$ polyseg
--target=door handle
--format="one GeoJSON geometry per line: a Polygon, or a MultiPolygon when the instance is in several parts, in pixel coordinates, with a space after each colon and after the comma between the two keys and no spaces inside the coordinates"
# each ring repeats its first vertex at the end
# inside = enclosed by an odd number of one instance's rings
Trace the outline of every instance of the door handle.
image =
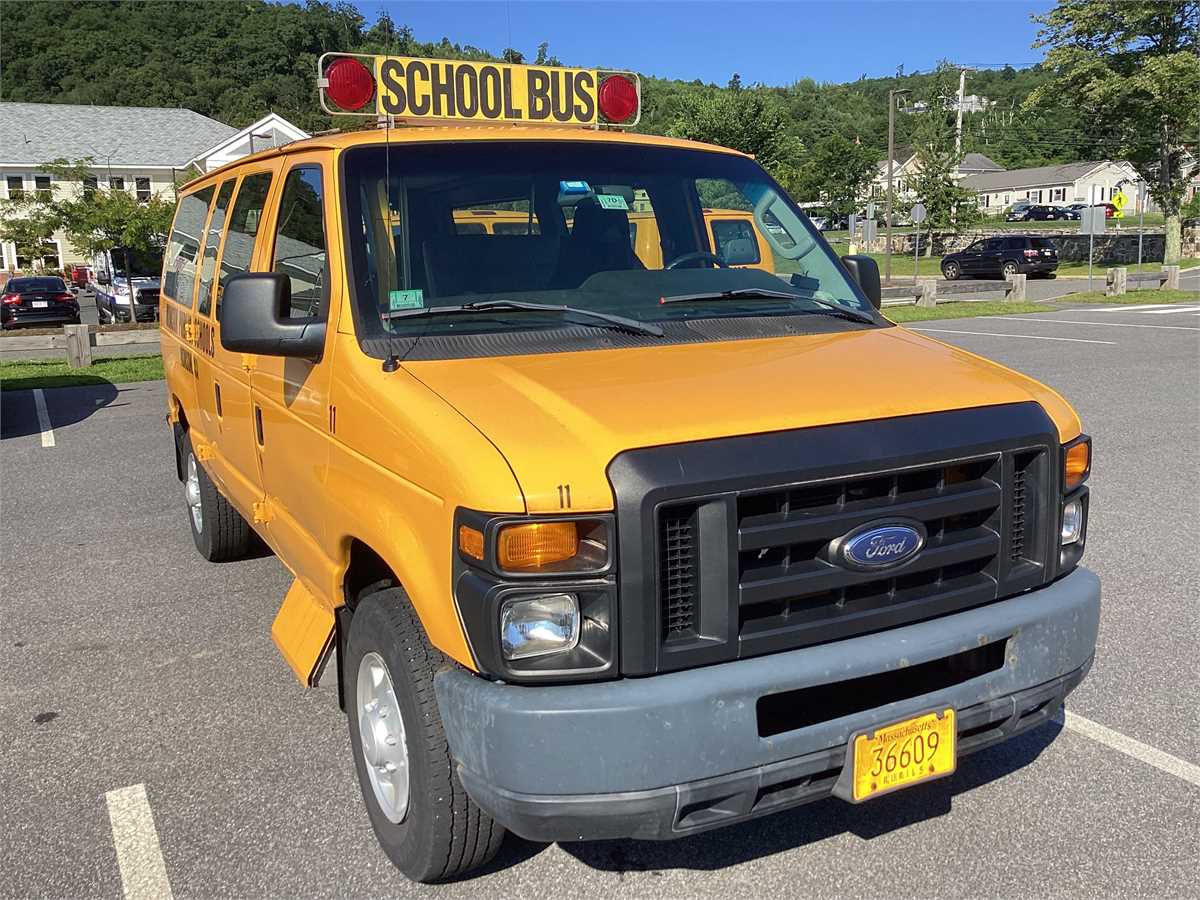
{"type": "Polygon", "coordinates": [[[257,442],[260,447],[264,446],[264,435],[261,408],[255,405],[254,410],[255,420],[256,438],[257,442]]]}

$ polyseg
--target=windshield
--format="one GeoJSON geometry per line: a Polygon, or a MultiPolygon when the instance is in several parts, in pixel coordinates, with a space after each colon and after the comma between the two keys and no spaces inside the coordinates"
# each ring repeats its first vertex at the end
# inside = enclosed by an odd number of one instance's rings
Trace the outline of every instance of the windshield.
{"type": "Polygon", "coordinates": [[[117,247],[112,249],[110,253],[114,266],[114,277],[125,278],[127,262],[134,278],[159,278],[162,272],[163,256],[162,250],[144,250],[133,248],[117,247]]]}
{"type": "MultiPolygon", "coordinates": [[[[647,323],[749,316],[828,316],[838,308],[870,314],[870,304],[849,280],[830,249],[759,165],[747,158],[726,153],[613,143],[480,141],[451,144],[359,147],[346,152],[344,173],[352,281],[365,338],[435,334],[472,334],[563,327],[563,317],[546,310],[496,309],[499,301],[519,301],[615,315],[647,323]],[[427,309],[491,303],[492,307],[457,315],[425,315],[427,309]]],[[[571,325],[600,325],[577,315],[571,325]]]]}

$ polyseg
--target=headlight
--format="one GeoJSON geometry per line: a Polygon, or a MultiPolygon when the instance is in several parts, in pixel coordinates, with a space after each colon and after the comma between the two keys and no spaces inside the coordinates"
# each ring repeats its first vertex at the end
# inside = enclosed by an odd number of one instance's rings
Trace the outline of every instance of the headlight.
{"type": "Polygon", "coordinates": [[[457,534],[458,548],[461,554],[500,573],[522,576],[543,575],[591,574],[604,572],[610,565],[609,523],[603,518],[577,518],[506,522],[502,520],[480,528],[470,524],[460,524],[457,534]]]}
{"type": "Polygon", "coordinates": [[[1065,504],[1063,508],[1061,532],[1061,545],[1073,544],[1079,541],[1083,531],[1083,503],[1079,497],[1065,504]]]}
{"type": "Polygon", "coordinates": [[[574,594],[559,593],[511,600],[505,603],[501,610],[500,625],[501,646],[506,660],[521,660],[569,650],[579,644],[580,628],[580,616],[578,600],[574,594]]]}

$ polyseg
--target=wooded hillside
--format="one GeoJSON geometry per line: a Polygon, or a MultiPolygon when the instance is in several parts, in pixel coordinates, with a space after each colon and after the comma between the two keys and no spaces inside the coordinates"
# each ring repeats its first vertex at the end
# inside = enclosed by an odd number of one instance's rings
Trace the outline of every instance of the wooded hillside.
{"type": "MultiPolygon", "coordinates": [[[[350,4],[310,1],[304,6],[270,4],[262,0],[215,3],[151,2],[28,2],[4,4],[4,64],[0,79],[0,96],[3,100],[136,106],[183,106],[241,128],[272,110],[312,132],[338,126],[318,110],[314,80],[317,56],[328,50],[534,62],[534,55],[513,50],[416,41],[408,28],[384,16],[371,27],[350,4]]],[[[964,150],[980,150],[1007,168],[1109,156],[1113,145],[1071,109],[1049,109],[1036,115],[1020,111],[1021,101],[1049,77],[1039,68],[969,72],[966,93],[985,96],[996,103],[989,111],[966,116],[964,150]]],[[[882,158],[886,152],[887,89],[904,86],[920,97],[932,75],[916,73],[837,84],[818,83],[804,76],[803,55],[798,52],[794,84],[761,89],[784,107],[784,123],[801,155],[832,134],[858,141],[882,158]]],[[[670,128],[685,94],[726,90],[730,87],[657,78],[643,72],[645,109],[640,129],[660,133],[670,128]]],[[[907,143],[912,118],[902,114],[897,117],[897,145],[907,143]]],[[[542,62],[557,63],[543,44],[537,51],[542,62]]],[[[741,85],[737,74],[730,73],[732,85],[741,85]]]]}

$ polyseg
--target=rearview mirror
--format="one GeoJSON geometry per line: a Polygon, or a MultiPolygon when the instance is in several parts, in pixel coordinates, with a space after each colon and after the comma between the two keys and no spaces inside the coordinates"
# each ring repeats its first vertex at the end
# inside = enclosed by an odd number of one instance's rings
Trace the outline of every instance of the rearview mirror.
{"type": "Polygon", "coordinates": [[[274,273],[248,273],[232,277],[225,287],[221,302],[220,341],[226,351],[308,359],[315,362],[321,358],[325,341],[326,324],[309,319],[291,320],[286,315],[291,309],[290,279],[285,275],[274,273]]]}
{"type": "Polygon", "coordinates": [[[877,311],[881,306],[881,288],[880,275],[877,262],[870,256],[863,254],[842,256],[842,261],[867,298],[877,311]]]}

